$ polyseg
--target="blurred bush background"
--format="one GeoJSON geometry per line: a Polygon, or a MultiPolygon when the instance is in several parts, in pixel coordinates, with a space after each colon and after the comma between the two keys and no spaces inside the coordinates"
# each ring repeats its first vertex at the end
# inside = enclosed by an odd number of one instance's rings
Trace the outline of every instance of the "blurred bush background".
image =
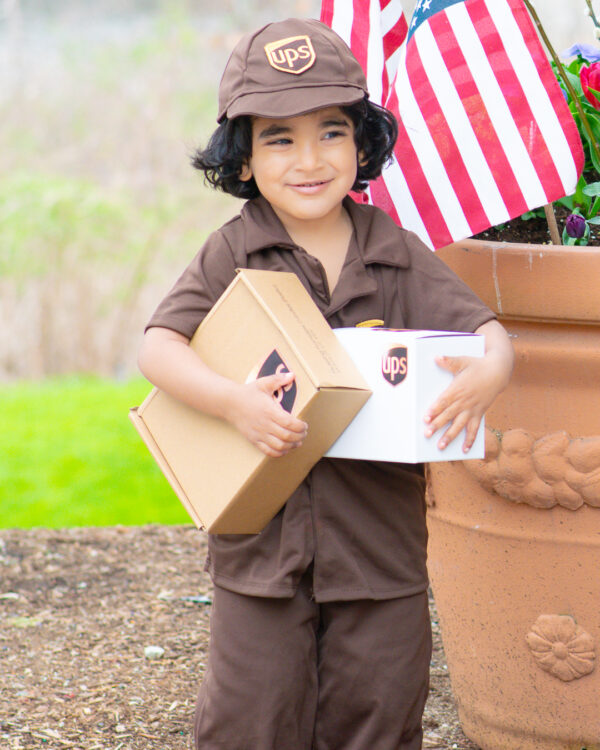
{"type": "MultiPolygon", "coordinates": [[[[217,86],[227,55],[241,34],[261,24],[294,15],[319,17],[320,0],[93,0],[0,0],[0,526],[18,526],[111,523],[184,522],[188,519],[127,420],[127,407],[138,404],[150,388],[136,373],[135,359],[144,324],[153,309],[209,233],[239,209],[239,201],[211,192],[189,165],[190,154],[214,130],[217,86]]],[[[575,41],[591,42],[591,24],[583,17],[584,0],[538,0],[539,10],[559,50],[575,41]]],[[[410,14],[415,0],[406,0],[405,11],[410,14]]]]}
{"type": "MultiPolygon", "coordinates": [[[[152,308],[210,232],[237,209],[237,201],[224,199],[203,186],[200,175],[189,167],[189,154],[213,130],[216,111],[216,90],[224,61],[240,33],[273,16],[273,3],[257,0],[166,2],[97,0],[93,2],[5,0],[0,42],[3,53],[0,132],[0,380],[80,372],[122,377],[135,371],[135,353],[143,324],[152,308]]],[[[300,0],[277,0],[275,16],[318,13],[317,3],[300,0]]]]}
{"type": "Polygon", "coordinates": [[[274,19],[297,15],[318,15],[319,3],[309,0],[223,0],[218,3],[201,0],[94,0],[93,4],[72,0],[5,0],[0,3],[0,526],[188,522],[186,515],[127,419],[128,407],[139,404],[150,388],[137,374],[135,360],[145,320],[208,235],[239,209],[238,201],[213,193],[189,165],[190,154],[215,128],[217,82],[232,46],[243,32],[274,19]]]}

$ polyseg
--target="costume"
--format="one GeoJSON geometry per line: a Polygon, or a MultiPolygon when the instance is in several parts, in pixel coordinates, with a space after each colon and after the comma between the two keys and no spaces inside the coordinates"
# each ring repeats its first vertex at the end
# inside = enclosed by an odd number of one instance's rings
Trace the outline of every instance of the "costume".
{"type": "MultiPolygon", "coordinates": [[[[261,535],[210,535],[208,569],[217,588],[264,599],[289,599],[304,591],[310,577],[310,600],[324,611],[341,603],[411,599],[422,614],[424,593],[428,584],[426,565],[425,483],[422,466],[322,458],[261,535]]],[[[473,331],[495,316],[415,235],[399,228],[381,210],[345,199],[344,205],[355,228],[337,285],[331,295],[324,270],[318,260],[294,244],[266,200],[258,198],[245,204],[241,214],[212,235],[150,319],[149,325],[170,328],[189,337],[233,278],[237,267],[296,272],[332,328],[354,326],[365,320],[383,319],[385,327],[473,331]]],[[[357,744],[339,744],[346,750],[411,750],[420,746],[417,734],[389,746],[356,728],[357,744]]],[[[221,739],[207,745],[206,736],[198,747],[263,750],[310,750],[311,744],[242,744],[234,748],[221,739]]],[[[428,649],[421,644],[420,676],[428,665],[428,649]]],[[[316,750],[339,746],[314,738],[316,750]]],[[[353,653],[351,632],[347,633],[346,654],[353,653]]],[[[202,711],[210,711],[210,697],[203,696],[202,711]]],[[[407,654],[414,646],[412,637],[404,637],[407,654]]],[[[415,700],[422,712],[424,694],[415,700]]]]}
{"type": "Polygon", "coordinates": [[[427,593],[380,601],[360,600],[317,604],[312,597],[310,570],[301,582],[294,598],[268,598],[241,596],[218,588],[211,616],[211,638],[208,667],[198,701],[196,716],[196,748],[239,750],[339,750],[421,750],[421,726],[423,706],[427,695],[431,647],[427,593]]]}

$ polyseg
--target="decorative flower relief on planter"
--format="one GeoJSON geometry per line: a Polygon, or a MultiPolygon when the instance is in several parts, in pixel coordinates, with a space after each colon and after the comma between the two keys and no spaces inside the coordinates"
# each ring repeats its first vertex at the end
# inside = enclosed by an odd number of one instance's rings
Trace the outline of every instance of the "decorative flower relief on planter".
{"type": "Polygon", "coordinates": [[[592,672],[595,666],[595,649],[593,637],[579,626],[571,616],[561,615],[540,615],[525,639],[539,667],[554,676],[566,682],[582,677],[592,672]]]}
{"type": "Polygon", "coordinates": [[[538,508],[551,508],[558,504],[574,511],[584,504],[600,508],[600,437],[578,438],[573,439],[565,432],[556,432],[537,439],[525,430],[517,429],[499,433],[488,428],[486,432],[485,459],[465,461],[464,465],[488,491],[494,491],[502,497],[517,503],[525,503],[538,508]]]}

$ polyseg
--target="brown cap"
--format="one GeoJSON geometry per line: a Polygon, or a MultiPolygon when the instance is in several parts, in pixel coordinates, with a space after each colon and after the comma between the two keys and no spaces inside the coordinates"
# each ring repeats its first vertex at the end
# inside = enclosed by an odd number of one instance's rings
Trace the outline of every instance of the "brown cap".
{"type": "Polygon", "coordinates": [[[233,50],[222,77],[219,90],[219,110],[217,121],[242,115],[252,115],[266,117],[291,117],[307,113],[323,107],[352,104],[368,96],[367,82],[359,63],[343,40],[325,24],[311,19],[289,19],[284,21],[272,23],[243,37],[233,50]]]}

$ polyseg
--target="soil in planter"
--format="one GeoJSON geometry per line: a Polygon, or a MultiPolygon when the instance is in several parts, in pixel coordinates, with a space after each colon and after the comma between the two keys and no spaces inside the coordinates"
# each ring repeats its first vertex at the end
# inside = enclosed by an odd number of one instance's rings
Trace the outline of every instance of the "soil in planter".
{"type": "MultiPolygon", "coordinates": [[[[524,220],[519,217],[501,225],[487,229],[473,236],[478,239],[502,242],[544,244],[551,244],[551,238],[545,216],[524,220]]],[[[555,213],[559,230],[561,236],[569,210],[560,205],[555,207],[555,213]]],[[[591,225],[590,245],[600,245],[600,227],[591,225]]]]}

